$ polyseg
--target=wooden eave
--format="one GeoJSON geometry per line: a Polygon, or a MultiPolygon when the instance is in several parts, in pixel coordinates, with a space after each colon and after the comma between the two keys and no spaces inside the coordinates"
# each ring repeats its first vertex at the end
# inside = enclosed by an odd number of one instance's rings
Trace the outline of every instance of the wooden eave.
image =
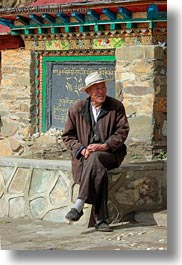
{"type": "Polygon", "coordinates": [[[121,28],[122,24],[126,29],[136,28],[141,23],[147,23],[148,28],[155,28],[157,22],[167,22],[167,5],[166,1],[139,1],[109,1],[81,3],[76,3],[60,5],[39,6],[5,9],[0,9],[0,23],[9,27],[12,35],[46,34],[65,33],[77,31],[82,32],[90,32],[90,27],[94,28],[94,31],[105,30],[105,27],[109,27],[110,30],[115,30],[121,28]],[[133,18],[133,13],[133,12],[146,12],[146,18],[133,18]]]}

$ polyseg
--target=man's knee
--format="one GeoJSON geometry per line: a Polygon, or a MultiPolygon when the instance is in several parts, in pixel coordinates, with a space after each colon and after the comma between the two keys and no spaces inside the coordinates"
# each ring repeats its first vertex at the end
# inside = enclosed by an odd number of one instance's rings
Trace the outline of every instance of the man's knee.
{"type": "Polygon", "coordinates": [[[120,153],[110,153],[102,151],[97,151],[99,152],[94,152],[90,155],[88,163],[92,164],[92,165],[96,164],[100,164],[101,167],[104,167],[108,169],[108,170],[119,167],[122,162],[124,158],[120,153]]]}
{"type": "Polygon", "coordinates": [[[90,155],[89,160],[89,162],[94,162],[99,161],[100,162],[103,156],[103,152],[97,151],[98,152],[94,152],[90,155]]]}

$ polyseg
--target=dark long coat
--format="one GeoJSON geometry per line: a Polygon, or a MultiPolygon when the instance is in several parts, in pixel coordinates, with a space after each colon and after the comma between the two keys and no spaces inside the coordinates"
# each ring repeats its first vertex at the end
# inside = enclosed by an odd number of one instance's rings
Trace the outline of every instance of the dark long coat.
{"type": "MultiPolygon", "coordinates": [[[[75,183],[79,183],[82,167],[80,152],[81,149],[89,145],[90,138],[91,132],[91,121],[89,109],[90,109],[90,98],[86,98],[81,100],[77,102],[68,110],[68,114],[64,130],[62,136],[64,142],[68,149],[71,153],[72,159],[72,169],[73,179],[75,183]]],[[[124,107],[122,103],[118,100],[114,98],[107,96],[105,101],[102,105],[102,109],[98,118],[97,123],[101,143],[106,143],[109,145],[111,153],[120,149],[123,150],[123,157],[126,153],[126,147],[124,144],[129,132],[129,126],[124,107]]]]}

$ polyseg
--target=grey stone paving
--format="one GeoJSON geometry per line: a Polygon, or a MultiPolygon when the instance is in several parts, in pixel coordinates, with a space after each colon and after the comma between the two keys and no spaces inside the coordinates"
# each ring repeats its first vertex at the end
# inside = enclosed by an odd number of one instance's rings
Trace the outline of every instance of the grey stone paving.
{"type": "Polygon", "coordinates": [[[36,220],[31,220],[23,218],[24,219],[0,219],[1,250],[6,250],[119,250],[152,250],[162,251],[167,250],[167,228],[165,224],[160,225],[148,225],[140,223],[121,223],[116,225],[112,225],[115,231],[108,233],[95,231],[95,228],[86,228],[82,226],[78,226],[77,224],[48,222],[36,220]]]}

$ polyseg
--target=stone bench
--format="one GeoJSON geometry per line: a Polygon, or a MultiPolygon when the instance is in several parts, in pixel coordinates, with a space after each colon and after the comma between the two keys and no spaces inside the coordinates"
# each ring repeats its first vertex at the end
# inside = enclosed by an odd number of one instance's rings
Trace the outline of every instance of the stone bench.
{"type": "MultiPolygon", "coordinates": [[[[60,222],[65,222],[65,215],[73,204],[77,196],[79,186],[73,184],[71,173],[71,162],[68,160],[43,160],[25,159],[10,157],[5,158],[0,158],[0,217],[20,218],[24,217],[49,221],[60,222]]],[[[131,213],[147,211],[157,211],[162,209],[166,209],[167,186],[166,173],[166,161],[151,161],[151,162],[124,164],[117,168],[108,172],[109,180],[109,208],[110,222],[115,223],[125,220],[131,213]]],[[[84,210],[84,214],[78,223],[85,226],[93,226],[91,215],[92,207],[86,204],[84,210]]]]}

